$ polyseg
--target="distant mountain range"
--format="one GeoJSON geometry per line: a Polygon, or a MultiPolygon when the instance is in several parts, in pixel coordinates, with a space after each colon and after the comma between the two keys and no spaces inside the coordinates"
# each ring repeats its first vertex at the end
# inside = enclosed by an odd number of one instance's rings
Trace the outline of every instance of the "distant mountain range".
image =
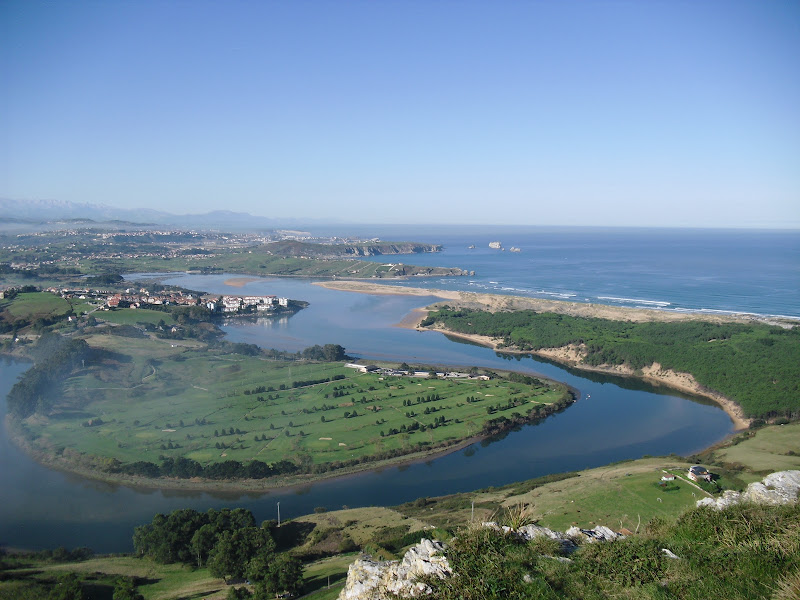
{"type": "Polygon", "coordinates": [[[81,222],[112,223],[118,226],[168,225],[184,228],[236,230],[273,229],[311,225],[320,221],[312,219],[276,219],[251,215],[247,213],[219,210],[201,214],[190,214],[178,215],[156,210],[141,208],[122,209],[105,205],[54,200],[16,200],[0,198],[0,222],[34,225],[68,221],[81,222]]]}

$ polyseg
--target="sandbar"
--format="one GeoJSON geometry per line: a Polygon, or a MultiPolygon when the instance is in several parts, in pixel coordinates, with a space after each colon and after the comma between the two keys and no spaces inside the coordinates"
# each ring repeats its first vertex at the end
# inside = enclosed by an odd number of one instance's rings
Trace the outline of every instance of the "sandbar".
{"type": "Polygon", "coordinates": [[[247,283],[258,280],[258,278],[252,277],[233,277],[235,278],[230,278],[224,281],[224,284],[233,287],[244,287],[247,283]]]}
{"type": "Polygon", "coordinates": [[[653,309],[625,307],[518,296],[410,287],[353,280],[318,281],[313,284],[329,289],[376,295],[404,295],[439,298],[448,304],[466,308],[494,311],[531,310],[539,312],[551,312],[573,316],[635,322],[673,322],[689,320],[703,320],[713,322],[740,322],[744,323],[763,322],[774,325],[786,326],[789,321],[796,325],[796,321],[789,319],[782,323],[780,319],[760,315],[737,313],[728,313],[678,312],[653,309]]]}

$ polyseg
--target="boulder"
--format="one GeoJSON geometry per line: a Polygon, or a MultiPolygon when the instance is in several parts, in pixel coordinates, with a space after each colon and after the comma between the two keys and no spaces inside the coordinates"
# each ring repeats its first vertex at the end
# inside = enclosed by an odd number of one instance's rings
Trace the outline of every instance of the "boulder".
{"type": "Polygon", "coordinates": [[[721,496],[716,498],[708,497],[700,499],[696,503],[697,507],[705,506],[718,509],[719,510],[738,503],[741,501],[741,493],[731,490],[725,490],[721,496]]]}
{"type": "Polygon", "coordinates": [[[577,546],[573,539],[561,532],[551,530],[545,527],[534,525],[527,525],[517,530],[517,534],[524,540],[529,541],[539,537],[546,537],[557,541],[560,543],[563,552],[569,554],[576,550],[577,546]]]}
{"type": "Polygon", "coordinates": [[[367,557],[358,559],[350,566],[345,586],[339,596],[339,600],[388,600],[398,595],[416,597],[430,592],[429,587],[417,580],[421,577],[431,575],[443,578],[451,575],[451,569],[446,557],[443,553],[445,546],[439,542],[423,539],[415,546],[408,550],[401,561],[373,561],[367,557]]]}
{"type": "MultiPolygon", "coordinates": [[[[432,590],[418,579],[425,576],[435,576],[443,579],[452,575],[452,569],[444,553],[446,546],[440,542],[423,539],[415,546],[408,550],[401,561],[374,561],[369,557],[360,557],[350,567],[345,585],[337,600],[386,600],[395,599],[399,596],[408,597],[419,597],[429,594],[432,590]]],[[[604,526],[599,526],[589,530],[574,527],[564,533],[535,525],[529,525],[515,529],[492,522],[485,522],[483,526],[508,535],[515,535],[526,541],[530,541],[539,537],[545,537],[559,541],[563,550],[568,554],[577,548],[576,540],[593,542],[610,541],[625,537],[604,526]]],[[[550,557],[557,561],[570,562],[565,557],[550,557]]]]}
{"type": "Polygon", "coordinates": [[[784,471],[772,473],[766,477],[759,483],[751,483],[747,488],[743,495],[743,500],[759,503],[776,505],[793,503],[797,501],[800,488],[800,470],[784,471]]]}
{"type": "Polygon", "coordinates": [[[572,539],[586,542],[613,541],[626,537],[616,532],[605,526],[598,526],[592,529],[582,529],[573,526],[566,531],[566,536],[572,539]]]}
{"type": "Polygon", "coordinates": [[[797,502],[800,491],[800,470],[791,470],[772,473],[759,482],[751,483],[743,493],[727,490],[719,498],[704,498],[696,502],[698,507],[705,506],[720,509],[742,502],[777,505],[797,502]]]}

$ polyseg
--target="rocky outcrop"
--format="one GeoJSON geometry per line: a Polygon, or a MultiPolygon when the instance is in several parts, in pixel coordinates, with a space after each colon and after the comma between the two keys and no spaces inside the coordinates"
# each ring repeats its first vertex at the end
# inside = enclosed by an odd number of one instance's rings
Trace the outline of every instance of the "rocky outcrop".
{"type": "Polygon", "coordinates": [[[515,535],[526,541],[530,541],[539,537],[547,537],[560,543],[562,552],[566,554],[570,554],[577,549],[580,544],[602,541],[612,541],[626,537],[618,533],[605,526],[598,526],[592,529],[581,529],[577,527],[571,527],[565,532],[555,531],[545,527],[531,524],[515,529],[505,526],[501,526],[494,522],[485,522],[482,526],[492,528],[505,533],[515,535]]]}
{"type": "Polygon", "coordinates": [[[772,473],[759,482],[751,483],[744,492],[740,493],[735,491],[727,490],[719,498],[705,498],[696,502],[698,507],[705,506],[720,509],[743,502],[749,502],[761,504],[779,505],[797,502],[800,495],[800,470],[791,470],[772,473]]]}
{"type": "Polygon", "coordinates": [[[566,532],[566,536],[574,540],[588,543],[614,541],[626,537],[604,526],[597,526],[592,529],[581,529],[577,527],[570,527],[566,532]]]}
{"type": "Polygon", "coordinates": [[[439,542],[423,539],[415,546],[408,550],[401,561],[374,561],[367,557],[358,559],[350,566],[345,586],[339,596],[339,600],[387,600],[398,595],[415,597],[430,593],[428,586],[418,581],[420,577],[433,575],[442,578],[451,575],[451,569],[446,557],[443,553],[445,546],[439,542]]]}
{"type": "Polygon", "coordinates": [[[340,253],[353,256],[371,256],[382,255],[423,253],[440,252],[442,248],[440,245],[412,243],[404,243],[387,243],[348,245],[341,246],[340,253]]]}
{"type": "Polygon", "coordinates": [[[329,258],[348,257],[365,257],[383,255],[411,254],[439,252],[443,249],[441,245],[407,242],[375,242],[343,244],[328,244],[304,242],[293,240],[284,240],[268,243],[264,248],[271,254],[282,256],[329,258]]]}
{"type": "MultiPolygon", "coordinates": [[[[445,554],[446,546],[440,542],[424,539],[406,553],[401,561],[374,561],[367,557],[358,558],[349,568],[345,585],[337,600],[388,600],[403,597],[421,597],[431,592],[430,587],[419,581],[420,577],[435,576],[443,579],[452,575],[452,570],[445,554]]],[[[625,537],[602,525],[591,529],[570,528],[566,533],[531,524],[515,529],[492,522],[483,522],[483,526],[530,541],[540,537],[545,537],[558,541],[564,554],[569,554],[578,548],[581,543],[612,541],[625,537]]],[[[569,562],[569,559],[560,556],[550,557],[556,560],[569,562]]]]}

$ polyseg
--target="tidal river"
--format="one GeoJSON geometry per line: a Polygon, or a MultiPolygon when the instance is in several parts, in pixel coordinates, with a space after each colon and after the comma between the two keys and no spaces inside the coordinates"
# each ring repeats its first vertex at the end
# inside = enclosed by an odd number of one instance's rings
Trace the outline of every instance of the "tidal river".
{"type": "MultiPolygon", "coordinates": [[[[435,332],[422,333],[393,326],[412,309],[433,302],[433,298],[364,295],[326,290],[302,280],[256,279],[239,288],[227,285],[228,276],[183,276],[168,279],[168,283],[215,293],[275,294],[311,302],[308,308],[291,317],[273,321],[235,322],[223,326],[230,340],[295,351],[313,344],[339,343],[351,354],[365,358],[504,369],[540,374],[566,383],[580,391],[580,401],[537,426],[526,426],[497,440],[488,440],[432,460],[319,482],[301,489],[266,491],[260,494],[220,494],[143,490],[98,482],[40,467],[10,443],[4,430],[0,434],[0,545],[21,548],[89,546],[98,552],[129,552],[133,527],[151,520],[154,514],[180,508],[245,507],[260,520],[275,518],[278,501],[283,519],[308,513],[320,505],[334,510],[345,506],[393,505],[424,496],[434,496],[502,484],[548,474],[591,467],[642,455],[691,454],[720,440],[734,430],[730,418],[715,405],[621,378],[580,374],[529,358],[507,359],[484,347],[455,342],[435,332]]],[[[26,363],[0,362],[0,409],[5,415],[5,396],[26,363]]]]}

